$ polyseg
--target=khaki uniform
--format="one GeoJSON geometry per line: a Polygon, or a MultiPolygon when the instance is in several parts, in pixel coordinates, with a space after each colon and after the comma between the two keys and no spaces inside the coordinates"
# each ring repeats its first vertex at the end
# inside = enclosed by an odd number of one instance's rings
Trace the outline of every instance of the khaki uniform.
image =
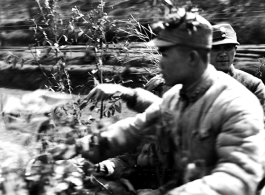
{"type": "Polygon", "coordinates": [[[139,145],[135,151],[118,156],[114,158],[108,159],[113,162],[115,165],[114,173],[111,175],[111,179],[127,178],[132,184],[136,190],[141,189],[157,189],[161,187],[171,181],[177,173],[173,166],[174,160],[170,154],[169,151],[165,151],[161,148],[161,144],[157,141],[153,142],[145,143],[139,145]]]}
{"type": "MultiPolygon", "coordinates": [[[[123,154],[109,160],[115,164],[114,173],[109,177],[112,179],[127,178],[133,185],[136,190],[141,189],[156,189],[166,184],[177,174],[176,170],[172,169],[173,165],[173,159],[171,155],[167,151],[163,151],[160,144],[157,140],[151,141],[153,142],[139,144],[139,145],[136,149],[129,153],[123,154]]],[[[147,89],[148,91],[138,88],[134,89],[135,95],[134,99],[126,101],[128,107],[133,110],[137,112],[142,112],[146,109],[153,103],[159,101],[159,103],[162,99],[150,92],[152,89],[147,89]],[[141,101],[141,97],[148,97],[148,101],[141,101]]],[[[151,82],[155,82],[154,86],[158,84],[160,85],[164,85],[164,81],[160,74],[159,76],[153,78],[151,82]]],[[[166,86],[162,86],[163,88],[166,86]]]]}
{"type": "MultiPolygon", "coordinates": [[[[190,89],[186,90],[181,89],[181,86],[177,85],[170,89],[163,97],[162,103],[158,102],[149,107],[143,114],[138,114],[137,117],[125,119],[109,126],[109,131],[102,133],[102,137],[108,142],[108,147],[106,147],[100,158],[106,158],[120,154],[126,151],[130,148],[135,148],[141,139],[154,135],[161,139],[162,147],[165,151],[169,150],[174,158],[174,168],[178,170],[178,177],[173,179],[177,187],[167,193],[170,194],[186,194],[190,195],[197,194],[215,194],[254,195],[258,184],[261,179],[264,172],[262,165],[262,155],[264,154],[263,111],[257,98],[244,87],[229,76],[224,73],[216,71],[211,65],[203,75],[199,82],[195,83],[190,89]],[[150,114],[157,116],[156,120],[149,121],[150,114]],[[189,171],[198,165],[202,167],[199,171],[194,168],[195,172],[189,171]]],[[[84,155],[90,159],[97,161],[96,156],[91,153],[84,155]]]]}
{"type": "Polygon", "coordinates": [[[254,94],[255,94],[258,99],[259,99],[265,114],[265,87],[262,81],[259,79],[250,74],[238,69],[236,69],[232,64],[229,69],[228,74],[238,81],[242,84],[254,94]]]}
{"type": "MultiPolygon", "coordinates": [[[[151,149],[155,146],[154,143],[150,143],[143,146],[139,147],[137,153],[131,154],[122,155],[110,160],[115,163],[115,176],[119,175],[119,177],[123,176],[127,177],[128,171],[131,175],[136,169],[136,172],[139,177],[134,177],[138,184],[142,184],[140,188],[150,188],[154,189],[153,185],[154,186],[160,186],[158,181],[161,180],[164,185],[173,174],[169,174],[170,170],[173,172],[172,167],[165,166],[162,168],[158,166],[159,173],[164,173],[170,177],[166,177],[162,174],[157,174],[156,166],[153,157],[155,152],[161,153],[161,148],[154,151],[151,149]],[[135,159],[140,159],[140,161],[147,161],[143,164],[147,166],[136,165],[138,161],[135,159]],[[125,172],[125,174],[119,174],[125,172]],[[143,180],[139,179],[143,177],[143,180]],[[138,167],[137,169],[134,167],[138,167]]],[[[265,86],[261,80],[243,71],[237,69],[232,65],[227,73],[242,84],[254,94],[259,99],[265,113],[265,86]]],[[[143,95],[144,91],[140,89],[135,89],[136,97],[136,105],[129,107],[132,109],[141,111],[156,101],[158,101],[156,97],[151,94],[147,94],[143,95]],[[148,96],[148,101],[143,100],[148,96]]],[[[156,146],[160,146],[157,141],[156,146]]],[[[130,106],[130,102],[128,102],[128,106],[130,106]]],[[[169,160],[171,158],[165,157],[169,160]]]]}
{"type": "MultiPolygon", "coordinates": [[[[227,73],[243,85],[255,95],[259,99],[265,114],[265,86],[261,80],[252,75],[241,70],[237,69],[232,65],[231,64],[230,68],[227,73]]],[[[156,101],[159,101],[157,96],[156,96],[145,91],[139,88],[134,89],[136,96],[135,94],[136,100],[134,100],[134,106],[132,102],[126,102],[130,109],[131,109],[142,112],[144,111],[143,108],[145,109],[149,106],[156,101]]],[[[168,86],[167,89],[165,90],[168,90],[168,86]]]]}

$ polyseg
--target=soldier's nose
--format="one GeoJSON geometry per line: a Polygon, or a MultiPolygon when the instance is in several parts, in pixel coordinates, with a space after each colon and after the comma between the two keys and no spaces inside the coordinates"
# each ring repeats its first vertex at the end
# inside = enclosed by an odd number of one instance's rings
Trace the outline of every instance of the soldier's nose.
{"type": "Polygon", "coordinates": [[[226,57],[227,56],[226,52],[222,51],[219,53],[219,57],[226,57]]]}

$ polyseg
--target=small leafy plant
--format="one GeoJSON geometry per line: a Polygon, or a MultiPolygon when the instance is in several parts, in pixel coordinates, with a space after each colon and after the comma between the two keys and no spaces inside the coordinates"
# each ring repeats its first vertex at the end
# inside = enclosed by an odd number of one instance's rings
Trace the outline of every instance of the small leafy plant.
{"type": "MultiPolygon", "coordinates": [[[[33,58],[32,62],[40,68],[47,79],[44,87],[50,91],[73,95],[73,92],[68,61],[72,46],[80,41],[85,41],[86,48],[93,52],[95,59],[93,63],[95,67],[92,71],[87,73],[88,77],[88,81],[92,82],[95,86],[101,83],[110,83],[123,84],[130,81],[126,80],[121,76],[122,70],[134,60],[132,57],[137,55],[137,59],[144,60],[147,58],[151,59],[152,64],[144,68],[152,75],[157,74],[159,67],[158,65],[159,55],[156,49],[150,48],[145,49],[137,47],[131,42],[131,38],[136,37],[143,42],[151,40],[147,34],[155,35],[149,26],[144,27],[132,16],[127,20],[112,20],[104,11],[105,2],[100,0],[98,7],[85,14],[77,7],[72,8],[72,12],[70,20],[62,20],[58,5],[58,0],[45,0],[44,3],[36,0],[39,6],[40,12],[38,16],[31,20],[35,38],[36,44],[28,46],[33,58]],[[109,75],[105,74],[105,63],[107,57],[114,58],[122,68],[113,68],[113,74],[109,75]],[[115,29],[115,32],[122,32],[125,38],[121,39],[117,36],[112,40],[108,42],[106,35],[111,29],[115,29]],[[43,59],[48,57],[55,59],[55,62],[49,72],[43,63],[43,59]]],[[[51,161],[46,155],[41,155],[33,160],[30,168],[25,170],[25,175],[20,175],[8,170],[0,175],[0,191],[4,191],[8,194],[16,193],[33,194],[57,194],[59,195],[70,194],[110,194],[106,184],[105,185],[91,174],[92,172],[87,173],[93,166],[88,162],[81,165],[78,163],[60,162],[56,163],[51,161]],[[18,179],[22,186],[17,186],[15,181],[7,179],[11,176],[18,179]],[[86,174],[79,167],[85,167],[86,174]],[[10,186],[16,186],[14,191],[14,187],[8,188],[10,186]]],[[[92,101],[88,104],[83,104],[80,96],[73,101],[57,107],[50,112],[44,114],[45,120],[34,130],[31,133],[28,128],[38,117],[33,114],[27,113],[19,113],[16,117],[22,117],[27,120],[19,120],[20,123],[12,127],[32,134],[38,144],[38,152],[42,154],[48,151],[50,147],[70,140],[71,141],[89,134],[93,131],[91,124],[96,120],[90,116],[84,120],[82,117],[82,111],[87,107],[91,113],[93,111],[100,112],[99,118],[109,118],[117,113],[122,113],[122,104],[119,97],[114,97],[108,101],[104,102],[96,102],[92,101]]],[[[15,68],[19,63],[22,68],[27,61],[19,56],[9,53],[4,60],[15,68]]],[[[33,140],[27,139],[24,144],[32,144],[33,140]]],[[[142,76],[143,81],[147,82],[149,79],[142,76]]],[[[80,158],[75,159],[79,162],[80,158]]],[[[127,193],[122,192],[123,195],[127,193]]]]}
{"type": "Polygon", "coordinates": [[[265,65],[265,58],[261,58],[259,59],[260,65],[257,69],[255,73],[255,76],[259,77],[257,78],[262,78],[263,74],[263,70],[265,65]]]}
{"type": "MultiPolygon", "coordinates": [[[[70,58],[69,53],[71,53],[71,46],[81,41],[85,41],[86,47],[89,51],[93,51],[95,57],[92,65],[96,68],[86,74],[88,75],[87,81],[94,84],[93,87],[101,83],[110,83],[123,84],[127,82],[134,82],[131,80],[126,80],[121,76],[124,66],[128,66],[134,61],[140,62],[146,60],[152,62],[144,67],[149,74],[153,76],[157,74],[159,70],[158,62],[159,60],[159,55],[156,49],[151,48],[145,49],[133,49],[133,44],[129,41],[133,37],[137,37],[141,42],[149,41],[151,37],[149,35],[155,36],[150,26],[144,27],[132,16],[127,20],[112,20],[104,11],[105,2],[101,0],[96,8],[86,13],[82,13],[78,7],[73,7],[71,16],[68,20],[62,19],[58,4],[58,0],[46,0],[42,3],[36,0],[39,6],[40,14],[35,18],[30,20],[33,26],[31,28],[34,32],[36,44],[29,47],[33,57],[33,64],[37,64],[48,80],[44,85],[45,88],[53,91],[72,94],[73,90],[71,82],[71,77],[69,73],[69,68],[68,59],[70,58]],[[111,75],[107,75],[105,66],[106,58],[112,58],[121,66],[118,68],[114,66],[111,75]],[[106,36],[109,31],[113,31],[127,38],[122,42],[116,43],[122,39],[116,35],[112,40],[107,40],[106,36]],[[56,60],[49,73],[48,68],[42,62],[48,56],[56,60]]],[[[115,98],[108,103],[100,102],[100,104],[93,102],[89,105],[90,111],[96,111],[100,112],[100,118],[113,116],[116,112],[121,113],[121,99],[115,98]]],[[[6,56],[6,62],[11,63],[15,67],[19,62],[22,67],[26,60],[11,53],[6,56]]],[[[81,112],[86,106],[78,101],[72,108],[77,112],[81,112]]],[[[142,75],[137,78],[145,83],[149,80],[142,75]]],[[[81,113],[76,114],[81,117],[81,113]]],[[[78,87],[87,87],[83,85],[78,87]]]]}

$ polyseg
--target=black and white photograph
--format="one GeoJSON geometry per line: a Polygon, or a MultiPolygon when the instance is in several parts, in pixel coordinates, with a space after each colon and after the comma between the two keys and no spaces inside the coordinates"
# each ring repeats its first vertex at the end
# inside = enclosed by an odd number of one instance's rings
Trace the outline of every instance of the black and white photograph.
{"type": "Polygon", "coordinates": [[[265,195],[265,0],[0,0],[0,195],[265,195]]]}

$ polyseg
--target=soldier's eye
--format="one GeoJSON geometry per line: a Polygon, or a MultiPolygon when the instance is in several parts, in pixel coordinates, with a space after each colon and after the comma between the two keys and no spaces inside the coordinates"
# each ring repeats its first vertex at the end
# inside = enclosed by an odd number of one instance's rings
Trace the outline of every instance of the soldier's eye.
{"type": "Polygon", "coordinates": [[[212,51],[218,52],[219,51],[230,51],[235,48],[235,45],[233,44],[226,44],[222,45],[216,45],[212,46],[212,51]]]}

